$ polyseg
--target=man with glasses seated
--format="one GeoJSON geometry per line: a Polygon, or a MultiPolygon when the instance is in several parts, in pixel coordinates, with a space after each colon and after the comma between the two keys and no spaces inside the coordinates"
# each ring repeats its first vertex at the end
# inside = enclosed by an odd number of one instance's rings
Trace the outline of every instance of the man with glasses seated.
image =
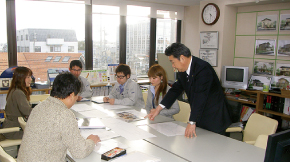
{"type": "Polygon", "coordinates": [[[82,71],[82,64],[80,60],[72,60],[70,64],[69,71],[80,80],[82,84],[81,85],[81,90],[78,97],[77,101],[83,100],[81,99],[84,98],[88,98],[92,97],[92,92],[93,94],[91,87],[90,89],[90,84],[87,80],[87,79],[81,76],[80,75],[82,71]]]}
{"type": "Polygon", "coordinates": [[[117,82],[109,94],[109,97],[104,97],[103,100],[104,102],[108,102],[112,105],[126,105],[135,106],[141,108],[145,106],[141,88],[140,87],[137,83],[130,79],[131,73],[130,67],[128,65],[124,64],[120,64],[116,69],[116,74],[117,82]]]}

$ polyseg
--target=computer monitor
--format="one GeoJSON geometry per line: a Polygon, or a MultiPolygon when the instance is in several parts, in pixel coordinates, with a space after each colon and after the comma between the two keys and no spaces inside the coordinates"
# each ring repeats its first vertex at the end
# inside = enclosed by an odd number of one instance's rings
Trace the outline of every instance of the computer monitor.
{"type": "Polygon", "coordinates": [[[289,162],[290,160],[290,129],[284,131],[282,131],[278,133],[270,135],[269,135],[266,149],[264,162],[289,162]]]}
{"type": "Polygon", "coordinates": [[[247,89],[248,81],[248,67],[230,66],[223,66],[222,73],[221,81],[224,88],[228,88],[243,89],[247,89]]]}

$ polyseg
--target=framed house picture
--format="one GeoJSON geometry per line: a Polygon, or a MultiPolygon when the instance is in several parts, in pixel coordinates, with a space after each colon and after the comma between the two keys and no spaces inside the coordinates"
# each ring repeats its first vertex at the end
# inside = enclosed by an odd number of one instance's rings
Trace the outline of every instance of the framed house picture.
{"type": "Polygon", "coordinates": [[[203,31],[201,32],[200,33],[200,48],[218,49],[218,31],[203,31]]]}
{"type": "Polygon", "coordinates": [[[261,15],[257,17],[257,31],[263,31],[272,30],[276,30],[278,15],[261,15]]]}
{"type": "Polygon", "coordinates": [[[275,55],[275,50],[276,40],[271,40],[261,39],[257,39],[256,42],[255,54],[258,55],[267,55],[271,56],[275,55]]]}
{"type": "Polygon", "coordinates": [[[219,50],[215,49],[200,49],[199,54],[200,52],[200,59],[201,59],[208,62],[210,65],[216,67],[217,65],[217,51],[219,50]]]}
{"type": "Polygon", "coordinates": [[[281,14],[280,17],[280,30],[290,30],[290,14],[281,14]]]}

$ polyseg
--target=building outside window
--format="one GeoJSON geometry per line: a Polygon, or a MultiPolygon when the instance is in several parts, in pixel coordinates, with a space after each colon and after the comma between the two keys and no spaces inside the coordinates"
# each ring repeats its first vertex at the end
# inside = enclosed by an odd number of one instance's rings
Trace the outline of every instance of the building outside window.
{"type": "MultiPolygon", "coordinates": [[[[16,35],[19,39],[17,41],[17,46],[18,55],[17,62],[18,66],[27,66],[28,61],[30,67],[33,72],[37,82],[43,82],[47,81],[47,69],[54,67],[55,68],[68,68],[71,60],[79,60],[83,54],[85,55],[85,11],[85,6],[84,1],[73,1],[65,2],[47,1],[15,0],[16,20],[16,35]],[[48,60],[48,55],[52,59],[58,56],[69,56],[69,60],[66,61],[59,64],[60,59],[56,62],[48,60]],[[64,8],[66,12],[62,12],[64,8]]],[[[0,13],[2,13],[1,7],[7,5],[2,5],[2,0],[1,1],[0,6],[0,13]]],[[[1,26],[6,26],[5,24],[1,24],[1,26]]],[[[5,23],[6,21],[0,21],[5,23]]]]}
{"type": "Polygon", "coordinates": [[[53,57],[54,56],[48,56],[45,60],[45,62],[50,62],[53,57]]]}
{"type": "Polygon", "coordinates": [[[8,53],[7,35],[6,12],[6,1],[1,0],[0,3],[0,23],[1,21],[0,29],[0,33],[1,37],[0,38],[0,74],[1,76],[2,72],[8,68],[8,53]]]}
{"type": "Polygon", "coordinates": [[[109,63],[110,64],[114,64],[119,63],[119,28],[120,24],[119,7],[112,6],[98,5],[93,5],[93,61],[93,68],[96,69],[107,69],[109,63]]]}
{"type": "Polygon", "coordinates": [[[56,56],[54,60],[52,61],[55,62],[59,62],[61,58],[61,56],[56,56]]]}
{"type": "Polygon", "coordinates": [[[145,7],[128,5],[127,8],[127,32],[126,63],[131,67],[132,73],[138,76],[142,76],[143,75],[147,76],[147,73],[149,69],[149,55],[150,49],[149,45],[150,39],[150,18],[148,18],[148,15],[150,15],[150,7],[145,7]]]}
{"type": "Polygon", "coordinates": [[[74,52],[74,46],[68,46],[68,52],[74,52]]]}

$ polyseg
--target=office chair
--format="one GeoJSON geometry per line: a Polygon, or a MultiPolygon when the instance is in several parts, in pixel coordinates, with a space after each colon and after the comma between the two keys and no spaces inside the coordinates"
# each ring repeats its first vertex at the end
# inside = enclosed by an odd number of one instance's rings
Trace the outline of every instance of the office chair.
{"type": "Polygon", "coordinates": [[[142,92],[145,105],[146,106],[147,99],[148,93],[148,91],[144,91],[146,92],[142,92]]]}
{"type": "Polygon", "coordinates": [[[191,109],[190,110],[190,105],[188,103],[180,101],[178,101],[179,106],[180,108],[180,112],[174,115],[173,114],[173,118],[177,121],[184,122],[182,123],[187,123],[189,120],[191,109]]]}
{"type": "Polygon", "coordinates": [[[277,129],[278,123],[277,121],[268,117],[261,115],[257,113],[253,113],[249,118],[244,130],[243,131],[241,127],[228,128],[226,131],[227,132],[242,132],[243,134],[243,142],[254,145],[256,142],[256,146],[260,146],[267,145],[267,140],[265,140],[265,136],[267,136],[275,133],[277,129]],[[258,136],[260,135],[266,135],[264,136],[260,136],[258,140],[258,136]],[[260,144],[263,143],[264,141],[264,144],[260,144]]]}
{"type": "MultiPolygon", "coordinates": [[[[5,147],[16,146],[21,144],[21,139],[5,139],[1,141],[0,140],[0,145],[1,147],[5,147]]],[[[13,127],[9,128],[4,128],[0,129],[0,134],[2,134],[14,132],[20,131],[20,127],[13,127]]],[[[4,122],[5,118],[1,118],[0,121],[2,123],[4,122]]]]}
{"type": "Polygon", "coordinates": [[[18,121],[23,131],[25,130],[26,123],[23,118],[24,117],[18,117],[18,121]]]}
{"type": "Polygon", "coordinates": [[[256,143],[255,141],[254,146],[259,147],[265,149],[267,148],[268,136],[269,135],[259,135],[257,138],[256,143]]]}
{"type": "Polygon", "coordinates": [[[0,147],[0,161],[3,162],[16,162],[16,160],[11,156],[5,152],[1,146],[0,147]]]}

